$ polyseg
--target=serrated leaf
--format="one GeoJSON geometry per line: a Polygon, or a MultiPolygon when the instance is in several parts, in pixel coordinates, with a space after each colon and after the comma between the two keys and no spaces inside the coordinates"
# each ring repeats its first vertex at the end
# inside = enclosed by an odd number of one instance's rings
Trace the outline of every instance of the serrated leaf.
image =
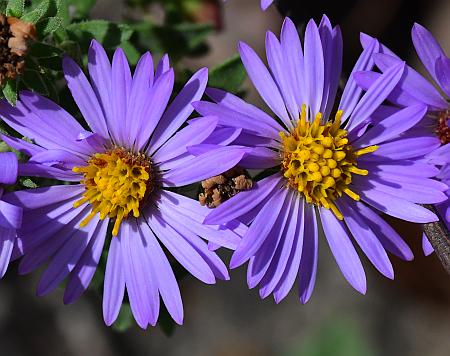
{"type": "Polygon", "coordinates": [[[112,326],[115,330],[120,332],[124,332],[130,328],[133,324],[133,316],[130,305],[127,303],[123,303],[120,310],[119,314],[116,320],[112,326]]]}
{"type": "Polygon", "coordinates": [[[24,14],[21,19],[27,22],[33,23],[35,24],[46,15],[48,16],[47,14],[51,8],[51,4],[49,0],[44,0],[39,3],[34,9],[29,12],[24,14]]]}
{"type": "Polygon", "coordinates": [[[15,106],[17,99],[17,80],[14,80],[11,79],[7,80],[2,90],[3,90],[3,94],[4,96],[8,101],[11,105],[15,106]]]}
{"type": "Polygon", "coordinates": [[[133,31],[128,25],[122,24],[118,25],[114,23],[103,20],[94,20],[90,21],[86,21],[69,25],[66,29],[69,39],[78,43],[83,48],[87,48],[90,44],[91,40],[94,38],[106,48],[116,48],[122,43],[129,40],[133,32],[133,31]]]}
{"type": "Polygon", "coordinates": [[[6,10],[6,14],[7,16],[11,16],[19,18],[23,15],[25,5],[25,1],[23,0],[9,0],[7,4],[6,10]]]}
{"type": "Polygon", "coordinates": [[[245,69],[239,56],[237,55],[231,58],[225,62],[213,68],[210,72],[209,77],[208,86],[215,88],[219,88],[232,93],[237,93],[245,80],[247,76],[245,69]]]}
{"type": "Polygon", "coordinates": [[[59,29],[62,25],[62,20],[58,17],[50,17],[42,19],[36,24],[37,33],[39,38],[43,38],[47,36],[53,32],[59,29]]]}

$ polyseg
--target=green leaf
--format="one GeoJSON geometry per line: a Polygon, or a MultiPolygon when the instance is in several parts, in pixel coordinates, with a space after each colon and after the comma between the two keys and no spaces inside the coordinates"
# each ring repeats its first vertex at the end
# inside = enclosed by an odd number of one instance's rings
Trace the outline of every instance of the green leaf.
{"type": "Polygon", "coordinates": [[[38,185],[30,179],[28,178],[24,178],[26,179],[20,179],[20,184],[24,187],[29,189],[33,189],[38,187],[38,185]]]}
{"type": "Polygon", "coordinates": [[[133,324],[133,320],[134,320],[131,309],[130,305],[127,303],[123,303],[120,310],[119,314],[116,320],[112,326],[115,330],[120,332],[124,332],[130,328],[133,324]]]}
{"type": "Polygon", "coordinates": [[[213,68],[210,73],[209,76],[208,86],[222,89],[229,92],[237,93],[241,87],[247,76],[245,69],[240,58],[237,54],[225,62],[213,68]]]}
{"type": "Polygon", "coordinates": [[[11,105],[15,106],[17,99],[17,80],[13,80],[9,79],[10,80],[7,80],[3,88],[3,94],[4,96],[8,101],[11,105]]]}
{"type": "Polygon", "coordinates": [[[89,13],[95,4],[97,0],[67,0],[68,6],[72,6],[70,7],[74,9],[74,17],[77,18],[84,18],[88,17],[89,13]]]}
{"type": "Polygon", "coordinates": [[[78,43],[81,48],[88,48],[92,39],[95,39],[107,48],[116,48],[123,42],[128,41],[133,31],[128,25],[121,24],[121,25],[102,20],[92,20],[69,25],[66,29],[69,39],[78,43]]]}
{"type": "Polygon", "coordinates": [[[35,24],[46,15],[48,16],[47,14],[51,8],[51,2],[48,0],[44,0],[39,3],[34,9],[27,13],[23,15],[22,20],[35,24]]]}
{"type": "Polygon", "coordinates": [[[38,58],[47,58],[58,57],[62,55],[63,51],[60,49],[45,43],[40,42],[36,42],[32,44],[29,54],[33,57],[38,58]]]}
{"type": "Polygon", "coordinates": [[[7,0],[0,0],[0,13],[5,14],[6,12],[6,10],[8,2],[7,0]]]}
{"type": "Polygon", "coordinates": [[[22,80],[26,87],[43,95],[48,95],[49,93],[47,87],[43,81],[41,73],[38,72],[33,70],[26,70],[23,75],[22,80]]]}
{"type": "Polygon", "coordinates": [[[61,27],[62,23],[62,20],[58,17],[49,17],[41,20],[36,24],[37,34],[38,32],[38,37],[42,39],[43,38],[49,35],[54,32],[61,27]]]}
{"type": "Polygon", "coordinates": [[[19,18],[23,15],[25,5],[25,1],[23,0],[9,0],[6,9],[6,14],[7,16],[11,16],[19,18]]]}

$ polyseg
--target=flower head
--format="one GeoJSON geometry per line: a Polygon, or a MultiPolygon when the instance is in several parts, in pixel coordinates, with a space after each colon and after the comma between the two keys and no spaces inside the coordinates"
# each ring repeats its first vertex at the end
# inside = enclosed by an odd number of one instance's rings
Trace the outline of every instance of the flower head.
{"type": "MultiPolygon", "coordinates": [[[[431,162],[442,168],[442,172],[436,177],[448,185],[447,174],[450,154],[448,144],[450,140],[450,60],[432,34],[424,27],[416,23],[412,29],[412,40],[418,56],[436,85],[440,88],[442,94],[436,89],[434,85],[408,65],[402,77],[397,86],[387,98],[393,109],[410,105],[422,104],[427,106],[427,112],[423,119],[417,124],[409,136],[417,139],[426,137],[430,143],[427,158],[431,162]]],[[[373,56],[378,69],[383,72],[392,65],[401,62],[400,58],[387,47],[380,45],[380,53],[373,56]]],[[[364,88],[369,88],[380,74],[372,71],[366,71],[357,74],[356,79],[359,85],[364,88]]],[[[450,224],[449,214],[446,208],[449,204],[448,200],[437,206],[441,216],[446,224],[450,224]]],[[[426,255],[432,253],[433,249],[424,234],[423,239],[424,251],[426,255]]],[[[367,46],[372,39],[366,35],[362,35],[363,46],[367,46]]]]}
{"type": "Polygon", "coordinates": [[[187,152],[186,146],[203,142],[215,128],[218,119],[211,117],[193,123],[176,133],[193,111],[192,102],[202,97],[207,82],[207,69],[200,69],[168,106],[174,83],[174,71],[169,65],[167,56],[163,57],[155,71],[150,52],[141,57],[133,77],[122,49],[116,50],[111,65],[103,48],[94,40],[89,51],[88,65],[91,83],[72,59],[64,58],[63,67],[68,86],[91,131],[86,131],[67,111],[36,93],[22,92],[15,108],[4,102],[0,103],[0,113],[6,123],[35,143],[30,143],[7,136],[3,136],[5,143],[31,157],[29,161],[20,167],[23,175],[51,178],[75,183],[9,193],[5,199],[24,208],[24,225],[19,232],[18,247],[23,256],[19,268],[20,273],[28,273],[48,262],[37,289],[39,295],[46,295],[67,278],[64,303],[73,303],[89,285],[104,249],[108,252],[104,284],[103,309],[105,322],[110,326],[117,318],[126,290],[134,318],[143,329],[158,322],[160,295],[169,313],[178,324],[183,322],[183,310],[179,288],[170,264],[162,248],[161,243],[185,269],[205,283],[212,284],[217,279],[229,279],[227,269],[215,253],[209,250],[202,237],[215,243],[235,245],[240,238],[234,231],[245,231],[245,227],[238,223],[221,226],[204,227],[201,223],[209,210],[167,188],[190,184],[220,173],[234,166],[246,152],[242,149],[214,151],[194,158],[187,152]],[[107,230],[111,222],[112,238],[107,240],[107,230]]]}
{"type": "MultiPolygon", "coordinates": [[[[230,147],[248,146],[252,149],[239,164],[243,168],[270,169],[271,175],[255,183],[252,190],[240,193],[213,210],[205,220],[205,224],[218,224],[237,219],[251,224],[232,257],[231,267],[237,267],[249,260],[247,279],[250,287],[260,286],[261,298],[273,294],[277,303],[287,295],[298,276],[300,300],[305,304],[310,298],[316,278],[319,231],[322,227],[331,250],[344,276],[354,288],[363,293],[367,292],[365,272],[354,246],[354,241],[379,271],[388,278],[395,277],[387,251],[408,261],[414,257],[403,239],[379,216],[380,212],[405,220],[420,223],[436,221],[438,217],[418,204],[443,202],[447,185],[430,179],[439,172],[433,165],[416,161],[427,153],[430,143],[427,137],[410,138],[407,133],[426,113],[426,105],[418,104],[396,109],[385,108],[382,104],[399,82],[405,70],[403,61],[390,66],[365,93],[355,82],[353,74],[373,68],[372,56],[379,50],[379,42],[373,38],[361,54],[345,87],[340,102],[336,102],[342,59],[342,40],[339,27],[332,27],[325,15],[318,27],[312,20],[307,24],[303,50],[296,28],[290,19],[284,21],[280,42],[272,32],[267,33],[266,50],[270,72],[253,50],[243,42],[239,46],[240,55],[249,76],[261,96],[276,116],[276,120],[255,107],[228,93],[215,89],[208,89],[207,93],[214,102],[193,103],[202,115],[216,115],[219,119],[219,125],[239,130],[239,136],[230,147]]],[[[201,152],[201,144],[191,151],[201,152]]]]}
{"type": "Polygon", "coordinates": [[[10,185],[16,182],[18,171],[18,164],[16,154],[9,152],[7,153],[0,153],[0,241],[1,245],[0,258],[0,277],[3,277],[6,271],[13,253],[13,249],[16,239],[16,230],[20,228],[22,223],[22,208],[3,201],[4,189],[3,185],[10,185]]]}

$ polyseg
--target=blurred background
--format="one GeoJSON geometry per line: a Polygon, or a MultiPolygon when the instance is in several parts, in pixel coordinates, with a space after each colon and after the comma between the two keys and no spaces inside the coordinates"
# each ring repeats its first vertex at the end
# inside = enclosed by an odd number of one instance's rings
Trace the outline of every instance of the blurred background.
{"type": "MultiPolygon", "coordinates": [[[[17,265],[13,264],[0,286],[0,356],[44,355],[48,356],[127,355],[263,356],[267,355],[296,356],[378,356],[424,356],[448,356],[450,352],[450,281],[435,256],[423,257],[420,249],[421,230],[411,225],[390,220],[413,248],[416,258],[410,263],[392,258],[396,272],[395,281],[387,280],[377,273],[367,260],[363,260],[368,277],[368,293],[362,297],[350,287],[339,271],[325,241],[321,241],[318,275],[315,291],[310,302],[304,306],[299,303],[295,289],[279,306],[272,299],[260,300],[257,290],[248,290],[244,267],[231,271],[231,280],[209,287],[189,277],[180,282],[185,308],[185,324],[172,330],[170,336],[159,327],[151,328],[145,332],[133,324],[129,330],[121,331],[120,324],[110,329],[103,324],[101,309],[101,298],[98,292],[90,291],[73,306],[62,305],[62,289],[45,298],[36,298],[34,292],[38,275],[17,277],[17,265]]],[[[277,4],[282,13],[291,16],[300,27],[311,16],[318,21],[325,12],[334,24],[341,24],[344,36],[344,75],[348,75],[360,51],[359,32],[363,31],[379,38],[421,72],[411,44],[410,29],[415,21],[427,26],[438,39],[446,52],[450,55],[450,1],[369,0],[351,1],[327,1],[285,0],[277,4]]],[[[274,5],[263,13],[259,6],[260,0],[228,0],[226,6],[220,1],[205,0],[192,14],[192,22],[213,23],[216,29],[213,35],[208,37],[209,53],[181,59],[180,66],[193,70],[205,66],[212,66],[235,54],[237,41],[245,40],[263,56],[265,31],[270,29],[278,34],[283,18],[274,5]]],[[[122,0],[98,0],[90,11],[91,18],[121,21],[125,18],[147,18],[156,23],[163,23],[166,15],[162,7],[151,1],[134,0],[140,5],[131,7],[122,0]]],[[[262,106],[251,86],[246,82],[247,100],[262,106]]],[[[230,253],[222,251],[223,258],[229,262],[230,253]]]]}

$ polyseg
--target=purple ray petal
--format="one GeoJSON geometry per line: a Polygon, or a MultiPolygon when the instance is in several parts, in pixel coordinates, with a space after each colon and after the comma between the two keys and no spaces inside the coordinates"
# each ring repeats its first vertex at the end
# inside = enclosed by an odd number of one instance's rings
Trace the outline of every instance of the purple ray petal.
{"type": "Polygon", "coordinates": [[[122,145],[126,143],[130,144],[132,142],[125,142],[124,131],[122,128],[127,126],[126,119],[127,110],[131,89],[132,80],[131,73],[126,56],[122,49],[119,48],[115,51],[112,62],[111,83],[111,94],[112,116],[111,120],[108,122],[110,131],[112,138],[116,144],[122,145]]]}
{"type": "Polygon", "coordinates": [[[144,247],[147,251],[150,260],[155,272],[156,270],[155,276],[158,282],[158,288],[165,305],[169,313],[177,324],[181,325],[183,322],[183,306],[179,287],[171,266],[156,238],[152,231],[145,222],[141,221],[139,226],[141,237],[145,242],[144,247]]]}
{"type": "Polygon", "coordinates": [[[282,175],[274,174],[258,182],[256,182],[251,190],[240,192],[238,196],[233,197],[216,208],[205,218],[204,224],[210,225],[217,224],[221,224],[237,218],[251,210],[255,207],[268,196],[274,194],[277,189],[281,188],[280,180],[282,175]]]}
{"type": "Polygon", "coordinates": [[[352,113],[359,100],[362,93],[362,89],[358,86],[354,78],[354,73],[368,70],[372,69],[374,64],[372,54],[378,50],[379,46],[378,41],[372,38],[368,43],[361,54],[354,67],[350,75],[346,85],[339,105],[339,109],[343,110],[342,120],[345,121],[352,113]]]}
{"type": "Polygon", "coordinates": [[[305,83],[307,90],[307,94],[308,99],[307,101],[313,117],[319,112],[322,102],[324,83],[324,57],[322,45],[318,29],[313,19],[308,22],[305,33],[304,52],[304,67],[305,83]]]}
{"type": "Polygon", "coordinates": [[[253,119],[254,122],[259,122],[264,125],[272,127],[278,132],[283,131],[283,127],[278,124],[274,119],[263,111],[252,105],[246,102],[240,98],[232,94],[219,89],[211,88],[206,89],[206,93],[212,100],[218,104],[220,104],[220,108],[225,107],[235,112],[242,114],[246,117],[254,118],[253,119]]]}
{"type": "Polygon", "coordinates": [[[145,110],[150,93],[150,90],[153,85],[154,76],[153,61],[151,54],[147,51],[140,59],[136,67],[133,77],[128,107],[126,114],[126,133],[125,142],[133,142],[138,135],[141,128],[147,118],[147,113],[145,110]]]}
{"type": "Polygon", "coordinates": [[[394,138],[412,127],[421,120],[427,111],[427,106],[421,104],[417,105],[411,106],[399,111],[379,122],[374,127],[370,129],[358,140],[354,143],[352,143],[352,146],[357,147],[365,147],[378,144],[394,138]]]}
{"type": "Polygon", "coordinates": [[[363,294],[365,294],[367,289],[366,282],[366,278],[364,270],[358,255],[350,239],[343,223],[336,218],[330,210],[324,208],[320,208],[320,217],[321,215],[323,229],[328,243],[338,265],[342,273],[349,283],[358,291],[363,294]]]}
{"type": "Polygon", "coordinates": [[[450,97],[450,59],[447,57],[439,57],[436,62],[436,75],[441,88],[448,97],[450,97]]]}
{"type": "Polygon", "coordinates": [[[63,68],[65,79],[74,99],[84,118],[93,132],[95,132],[105,138],[109,137],[105,118],[102,109],[92,88],[86,77],[80,67],[70,58],[66,56],[63,60],[63,68]]]}
{"type": "Polygon", "coordinates": [[[400,235],[373,210],[362,202],[356,202],[353,206],[363,218],[365,222],[375,234],[382,244],[384,248],[391,253],[404,260],[409,261],[413,260],[414,257],[412,251],[400,235]]]}
{"type": "Polygon", "coordinates": [[[314,287],[317,273],[318,255],[318,228],[315,208],[309,205],[305,205],[303,245],[298,274],[299,284],[299,296],[301,304],[306,304],[309,300],[312,294],[314,287]]]}
{"type": "Polygon", "coordinates": [[[262,147],[255,147],[240,161],[239,165],[244,168],[251,169],[265,169],[274,167],[280,165],[280,157],[278,153],[268,148],[262,147]]]}
{"type": "Polygon", "coordinates": [[[374,83],[364,95],[358,103],[352,113],[346,126],[351,132],[351,129],[356,127],[367,119],[382,103],[396,86],[402,75],[404,68],[404,63],[402,62],[391,67],[384,72],[374,83]]]}
{"type": "Polygon", "coordinates": [[[121,243],[118,238],[112,238],[109,249],[104,281],[103,302],[102,304],[104,321],[108,326],[112,325],[117,318],[121,307],[125,292],[125,277],[123,265],[123,259],[121,251],[121,243]]]}
{"type": "Polygon", "coordinates": [[[278,219],[279,217],[277,214],[273,214],[274,211],[279,211],[284,208],[285,197],[288,191],[286,189],[282,189],[275,192],[270,200],[261,210],[250,227],[238,246],[232,257],[230,264],[230,268],[236,268],[244,263],[257,252],[265,240],[278,219]]]}
{"type": "MultiPolygon", "coordinates": [[[[283,98],[292,119],[296,120],[299,116],[299,108],[302,104],[297,103],[294,93],[294,89],[291,83],[292,79],[286,69],[285,59],[282,55],[282,50],[280,42],[272,32],[268,31],[266,34],[266,55],[270,70],[283,98]]],[[[289,129],[293,128],[292,120],[285,123],[289,129]]]]}
{"type": "Polygon", "coordinates": [[[176,132],[192,113],[194,110],[192,103],[201,99],[205,90],[208,78],[208,68],[202,68],[194,74],[170,105],[162,117],[156,128],[149,147],[149,153],[151,154],[163,144],[176,132]]]}
{"type": "Polygon", "coordinates": [[[439,78],[436,72],[436,60],[440,57],[445,57],[445,53],[433,35],[424,27],[417,23],[414,23],[411,33],[412,40],[417,53],[419,57],[429,73],[438,84],[440,82],[439,78]]]}
{"type": "Polygon", "coordinates": [[[244,156],[250,149],[243,147],[220,147],[216,149],[189,160],[185,166],[177,167],[164,174],[163,179],[164,186],[181,186],[186,185],[206,179],[224,172],[236,166],[244,156]]]}
{"type": "MultiPolygon", "coordinates": [[[[295,226],[295,222],[292,218],[298,211],[298,205],[292,193],[288,192],[289,193],[285,196],[284,207],[280,212],[276,221],[264,242],[262,244],[260,248],[250,260],[247,273],[247,281],[249,288],[253,288],[263,280],[268,278],[267,273],[270,266],[271,270],[270,276],[276,272],[278,263],[279,257],[274,260],[274,256],[278,253],[279,256],[281,254],[277,250],[279,247],[280,243],[283,244],[283,240],[290,239],[291,236],[288,236],[286,230],[292,229],[292,226],[295,226]]],[[[270,290],[268,293],[260,293],[261,298],[267,297],[271,292],[270,290]]]]}
{"type": "Polygon", "coordinates": [[[290,118],[288,114],[281,94],[271,75],[261,60],[251,47],[249,47],[245,42],[240,42],[238,46],[238,50],[249,77],[259,94],[273,112],[289,127],[290,118]]]}
{"type": "Polygon", "coordinates": [[[2,152],[0,155],[0,183],[10,185],[15,183],[17,178],[18,168],[18,162],[17,157],[14,153],[10,152],[2,152]]]}
{"type": "Polygon", "coordinates": [[[425,234],[426,233],[423,233],[422,238],[422,249],[425,256],[427,256],[431,255],[434,251],[434,249],[430,242],[425,234]]]}
{"type": "Polygon", "coordinates": [[[86,165],[86,161],[78,156],[74,154],[64,150],[45,150],[32,156],[28,162],[33,163],[41,164],[45,166],[53,166],[55,165],[60,166],[65,169],[71,169],[76,166],[82,166],[86,165]]]}
{"type": "Polygon", "coordinates": [[[387,214],[407,221],[419,223],[427,223],[437,221],[439,220],[437,216],[427,209],[418,205],[375,189],[368,182],[359,182],[357,186],[355,183],[354,191],[361,196],[361,199],[375,208],[387,214]]]}
{"type": "Polygon", "coordinates": [[[374,233],[365,223],[362,216],[356,210],[352,208],[353,203],[348,199],[337,202],[337,206],[343,215],[345,223],[356,241],[364,253],[381,274],[390,279],[394,279],[394,271],[391,263],[383,246],[374,233]]]}
{"type": "Polygon", "coordinates": [[[8,146],[28,156],[32,156],[38,153],[45,151],[45,149],[37,145],[28,142],[18,138],[6,135],[0,135],[0,139],[4,141],[8,146]]]}
{"type": "Polygon", "coordinates": [[[155,313],[159,315],[159,295],[157,287],[156,273],[153,269],[150,261],[151,257],[146,252],[140,232],[135,221],[131,223],[125,222],[121,225],[121,229],[117,238],[120,240],[120,247],[122,255],[122,267],[124,272],[126,288],[130,303],[131,310],[136,321],[142,329],[146,329],[150,319],[155,319],[155,313]]]}
{"type": "Polygon", "coordinates": [[[137,128],[138,135],[136,137],[135,145],[138,150],[142,149],[146,145],[159,122],[165,111],[173,90],[174,82],[174,72],[172,68],[158,78],[151,89],[151,93],[149,97],[146,101],[146,105],[144,109],[146,116],[145,120],[137,128]]]}
{"type": "MultiPolygon", "coordinates": [[[[424,103],[435,107],[444,109],[449,106],[432,84],[430,83],[422,76],[419,73],[409,66],[405,66],[404,72],[399,84],[400,88],[419,100],[424,103]]],[[[402,61],[389,55],[379,53],[374,55],[374,59],[377,66],[384,72],[389,68],[402,61]]]]}
{"type": "Polygon", "coordinates": [[[20,207],[11,204],[4,201],[0,200],[0,227],[6,229],[19,229],[22,225],[22,219],[23,209],[20,207]]]}
{"type": "Polygon", "coordinates": [[[378,172],[396,174],[402,176],[408,176],[429,178],[434,177],[439,173],[439,169],[434,166],[433,165],[419,162],[404,160],[399,161],[395,161],[382,163],[374,162],[360,162],[360,168],[366,169],[370,172],[376,173],[378,172]]]}
{"type": "Polygon", "coordinates": [[[58,250],[40,279],[37,289],[37,295],[42,296],[46,295],[59,285],[65,278],[75,267],[88,245],[91,238],[97,227],[100,218],[97,216],[91,220],[87,226],[83,228],[77,227],[73,234],[58,250]]]}
{"type": "Polygon", "coordinates": [[[152,157],[155,163],[164,162],[177,157],[187,151],[187,146],[198,144],[204,141],[216,128],[218,121],[217,117],[211,116],[213,117],[205,117],[186,127],[177,133],[162,146],[152,157]]]}
{"type": "Polygon", "coordinates": [[[290,78],[292,89],[296,99],[297,104],[302,105],[300,104],[306,103],[306,99],[302,83],[304,76],[304,60],[302,47],[297,30],[291,19],[287,17],[284,21],[281,32],[281,44],[282,54],[284,58],[286,67],[286,73],[288,73],[288,78],[290,78]]]}
{"type": "Polygon", "coordinates": [[[172,227],[164,220],[158,212],[155,211],[146,215],[150,226],[158,238],[181,265],[195,277],[207,284],[215,284],[215,278],[214,274],[209,266],[197,251],[172,227]]]}
{"type": "Polygon", "coordinates": [[[91,43],[88,54],[88,68],[92,83],[92,87],[95,93],[99,103],[102,109],[104,118],[106,119],[107,125],[110,129],[113,118],[111,90],[111,81],[112,77],[111,70],[111,65],[107,55],[103,47],[94,39],[91,43]]]}
{"type": "Polygon", "coordinates": [[[154,80],[156,81],[159,77],[168,71],[169,71],[170,68],[169,57],[167,54],[164,54],[161,58],[159,62],[155,71],[155,76],[154,80]]]}
{"type": "Polygon", "coordinates": [[[71,170],[64,170],[54,167],[47,166],[37,163],[24,163],[19,165],[19,176],[24,176],[50,178],[65,181],[78,182],[82,180],[82,176],[76,173],[71,170]]]}
{"type": "MultiPolygon", "coordinates": [[[[242,133],[242,129],[240,129],[229,127],[220,127],[215,129],[213,133],[206,138],[206,139],[202,141],[205,144],[212,144],[226,146],[234,142],[242,133]]],[[[242,146],[242,144],[236,144],[242,146]]]]}
{"type": "Polygon", "coordinates": [[[107,218],[100,222],[97,227],[88,246],[70,275],[64,294],[64,304],[73,304],[87,289],[96,271],[103,249],[108,227],[109,218],[107,218]]]}
{"type": "Polygon", "coordinates": [[[16,236],[16,229],[7,229],[0,226],[0,279],[4,276],[7,270],[11,257],[16,236]]]}

